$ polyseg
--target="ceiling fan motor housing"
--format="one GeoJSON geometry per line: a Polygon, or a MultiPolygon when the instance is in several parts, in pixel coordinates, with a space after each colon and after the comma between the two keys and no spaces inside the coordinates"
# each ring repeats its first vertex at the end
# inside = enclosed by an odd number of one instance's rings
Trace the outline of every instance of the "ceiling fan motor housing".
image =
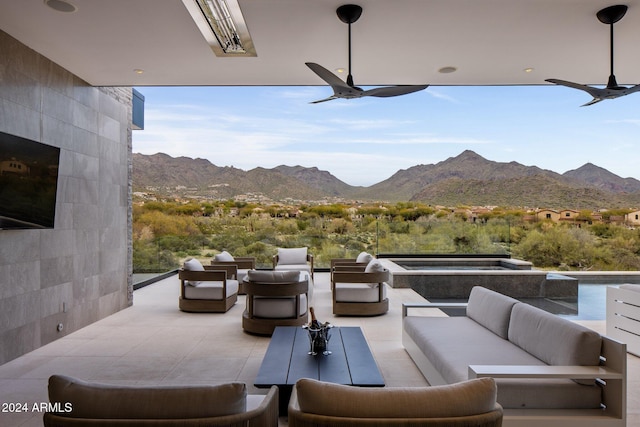
{"type": "Polygon", "coordinates": [[[362,7],[358,5],[352,4],[348,4],[339,7],[336,11],[338,17],[343,23],[350,24],[356,22],[360,17],[362,13],[362,7]]]}

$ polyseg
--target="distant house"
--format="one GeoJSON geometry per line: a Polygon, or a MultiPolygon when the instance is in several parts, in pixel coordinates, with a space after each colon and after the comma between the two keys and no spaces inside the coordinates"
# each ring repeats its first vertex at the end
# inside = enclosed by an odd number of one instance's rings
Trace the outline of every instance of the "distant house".
{"type": "Polygon", "coordinates": [[[640,226],[640,210],[636,210],[625,215],[625,222],[627,225],[636,226],[640,226]]]}
{"type": "Polygon", "coordinates": [[[580,212],[574,210],[566,209],[559,212],[559,220],[562,221],[573,221],[579,216],[580,212]]]}
{"type": "Polygon", "coordinates": [[[560,216],[559,212],[549,209],[541,209],[536,212],[536,216],[537,220],[549,220],[554,222],[558,222],[560,217],[560,216]]]}
{"type": "Polygon", "coordinates": [[[610,215],[608,219],[608,223],[620,225],[624,223],[625,219],[626,216],[620,215],[610,215]]]}

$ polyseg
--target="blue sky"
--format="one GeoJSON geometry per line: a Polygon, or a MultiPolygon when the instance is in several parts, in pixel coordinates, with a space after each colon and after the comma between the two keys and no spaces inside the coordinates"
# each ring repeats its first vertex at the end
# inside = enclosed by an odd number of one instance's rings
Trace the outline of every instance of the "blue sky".
{"type": "Polygon", "coordinates": [[[133,151],[144,154],[165,153],[175,157],[205,158],[218,166],[232,166],[245,170],[260,167],[270,168],[280,165],[314,167],[327,171],[348,184],[368,186],[384,180],[399,170],[420,164],[434,164],[469,149],[490,160],[501,162],[514,161],[562,173],[590,162],[621,176],[640,179],[640,94],[604,101],[589,107],[579,107],[592,98],[582,91],[549,85],[545,86],[456,87],[432,86],[421,92],[393,98],[340,99],[318,104],[308,103],[329,96],[332,92],[328,86],[298,87],[143,87],[137,88],[145,97],[145,129],[133,133],[133,151]]]}

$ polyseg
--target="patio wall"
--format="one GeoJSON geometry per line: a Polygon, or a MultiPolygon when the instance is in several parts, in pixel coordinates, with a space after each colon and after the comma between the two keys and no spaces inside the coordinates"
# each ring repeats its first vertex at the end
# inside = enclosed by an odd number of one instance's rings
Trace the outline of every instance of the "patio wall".
{"type": "Polygon", "coordinates": [[[131,88],[95,88],[0,30],[0,131],[61,148],[56,209],[55,228],[43,230],[0,230],[0,365],[122,309],[132,304],[131,263],[131,204],[130,199],[131,131],[131,88]]]}

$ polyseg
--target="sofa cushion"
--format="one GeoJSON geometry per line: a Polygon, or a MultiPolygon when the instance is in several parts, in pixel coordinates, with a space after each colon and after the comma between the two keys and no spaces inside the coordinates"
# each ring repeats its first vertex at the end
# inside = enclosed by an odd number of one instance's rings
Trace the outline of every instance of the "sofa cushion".
{"type": "Polygon", "coordinates": [[[228,252],[224,251],[214,256],[214,261],[225,262],[229,262],[234,261],[234,257],[228,252]]]}
{"type": "Polygon", "coordinates": [[[356,258],[356,263],[369,263],[373,258],[373,256],[367,252],[362,251],[356,258]]]}
{"type": "Polygon", "coordinates": [[[288,283],[297,282],[301,280],[301,273],[298,271],[289,270],[281,271],[257,270],[249,270],[247,273],[247,279],[252,282],[267,283],[288,283]]]}
{"type": "Polygon", "coordinates": [[[601,336],[596,332],[578,324],[559,317],[527,304],[522,303],[514,306],[511,315],[508,337],[510,341],[549,365],[572,365],[591,366],[598,365],[602,343],[601,336]]]}
{"type": "Polygon", "coordinates": [[[459,382],[468,379],[468,365],[544,365],[543,362],[507,340],[501,338],[486,328],[467,317],[431,317],[409,316],[404,319],[404,330],[414,341],[447,383],[459,382]]]}
{"type": "Polygon", "coordinates": [[[293,265],[306,264],[307,260],[307,247],[302,247],[300,248],[278,248],[278,265],[293,265]]]}
{"type": "Polygon", "coordinates": [[[318,381],[311,379],[300,379],[295,385],[301,412],[339,417],[364,418],[421,418],[460,417],[490,412],[495,409],[496,397],[496,388],[494,380],[490,378],[481,378],[451,385],[428,387],[401,387],[373,388],[355,387],[318,381]]]}
{"type": "MultiPolygon", "coordinates": [[[[223,293],[223,281],[201,281],[196,287],[192,286],[185,287],[185,297],[188,299],[213,300],[221,300],[223,293]]],[[[227,297],[237,294],[239,289],[239,281],[232,279],[227,279],[227,297]]]]}
{"type": "Polygon", "coordinates": [[[75,418],[110,419],[182,419],[220,416],[241,413],[246,410],[246,385],[242,383],[232,383],[210,386],[206,385],[198,386],[121,386],[91,383],[67,376],[54,375],[49,378],[48,394],[51,403],[60,402],[63,409],[68,402],[74,410],[59,415],[75,418]]]}
{"type": "Polygon", "coordinates": [[[520,301],[491,290],[478,286],[472,288],[468,302],[466,314],[467,316],[502,338],[507,339],[508,335],[509,324],[512,307],[520,301]]]}

